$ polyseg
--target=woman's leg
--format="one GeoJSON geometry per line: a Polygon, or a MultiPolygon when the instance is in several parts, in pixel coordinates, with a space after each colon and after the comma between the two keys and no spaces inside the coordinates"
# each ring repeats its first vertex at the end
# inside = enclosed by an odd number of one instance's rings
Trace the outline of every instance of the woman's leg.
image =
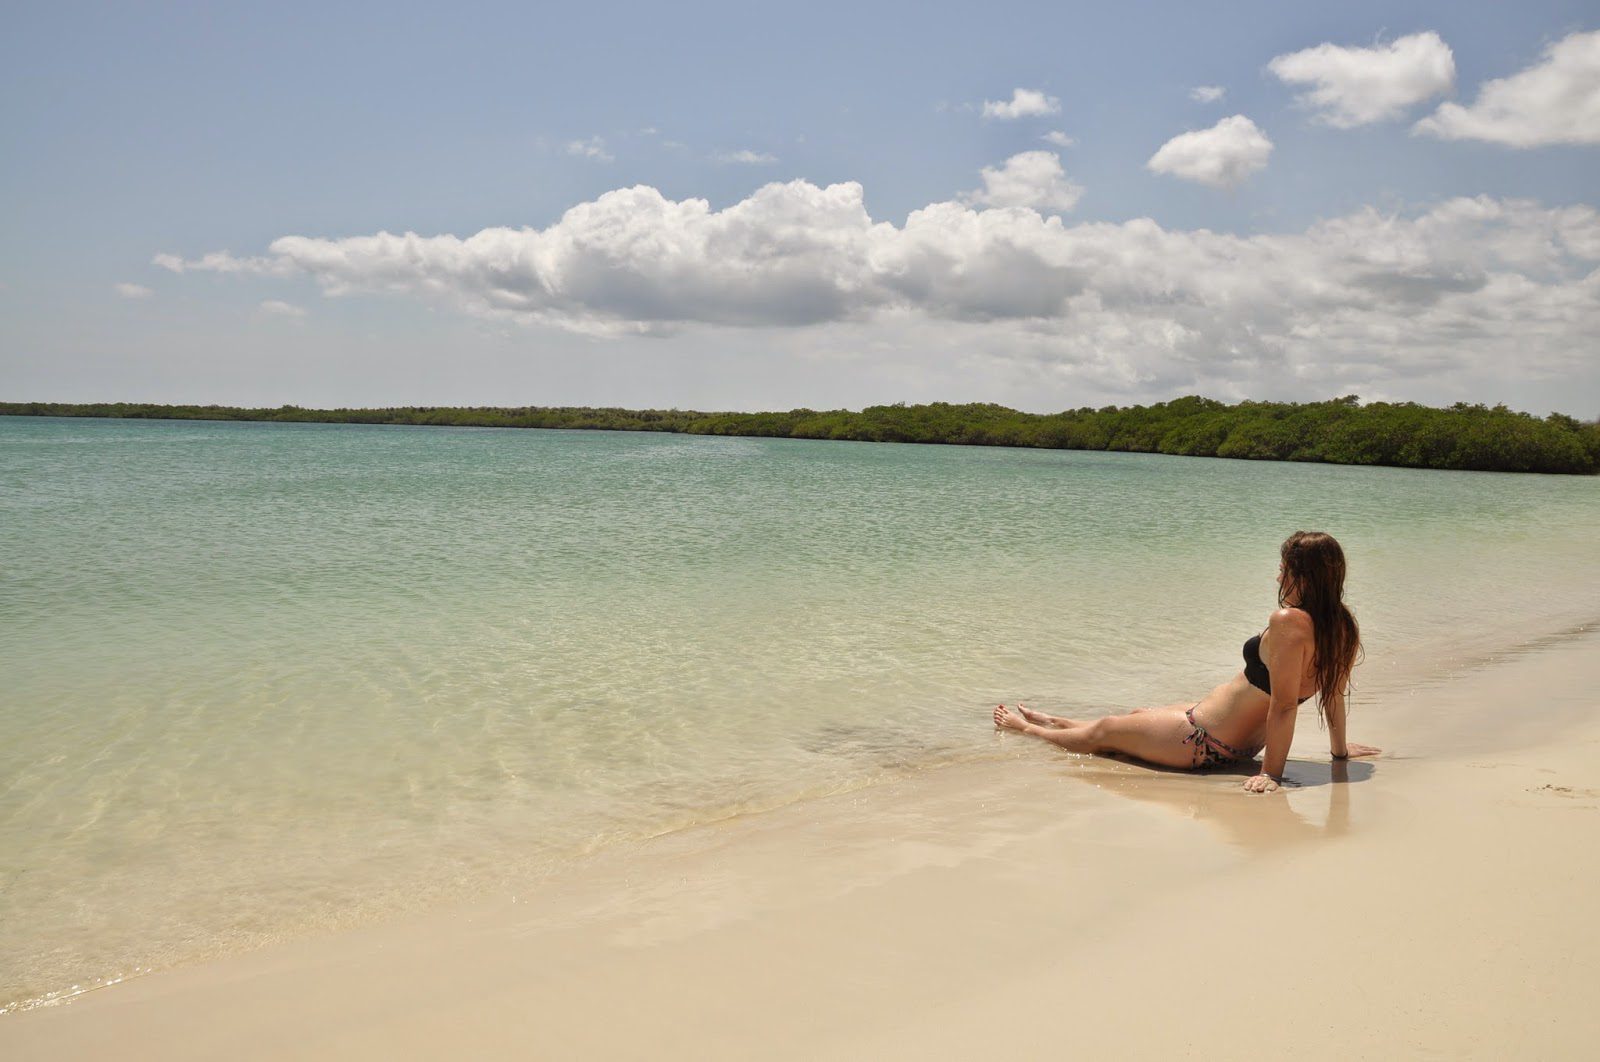
{"type": "Polygon", "coordinates": [[[1030,709],[1019,703],[1015,709],[1025,720],[1036,725],[1048,728],[1069,728],[1084,725],[1077,721],[1030,709]]]}
{"type": "Polygon", "coordinates": [[[1194,765],[1194,748],[1183,741],[1192,729],[1184,714],[1185,705],[1175,705],[1058,728],[1037,725],[1002,705],[994,710],[994,721],[997,726],[1028,733],[1080,754],[1121,753],[1163,766],[1189,768],[1194,765]]]}
{"type": "MultiPolygon", "coordinates": [[[[1029,722],[1043,727],[1055,729],[1082,726],[1086,723],[1030,709],[1019,703],[1014,710],[1029,722]]],[[[1186,701],[1166,705],[1141,707],[1132,709],[1126,714],[1134,714],[1177,710],[1181,713],[1195,702],[1186,701]]]]}

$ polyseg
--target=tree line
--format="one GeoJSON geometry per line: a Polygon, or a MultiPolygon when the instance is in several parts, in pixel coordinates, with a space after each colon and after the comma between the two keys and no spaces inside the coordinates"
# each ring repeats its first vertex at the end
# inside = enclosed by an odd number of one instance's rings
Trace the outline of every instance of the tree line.
{"type": "Polygon", "coordinates": [[[1497,406],[1458,404],[1443,409],[1409,403],[1361,402],[1354,395],[1313,403],[1240,402],[1232,405],[1194,395],[1151,405],[1088,407],[1049,414],[1029,414],[994,404],[894,404],[848,410],[742,413],[576,407],[406,407],[320,410],[288,405],[272,408],[114,403],[0,403],[0,415],[650,431],[713,435],[1140,452],[1213,457],[1449,469],[1586,474],[1600,473],[1600,423],[1555,413],[1543,418],[1497,406]]]}

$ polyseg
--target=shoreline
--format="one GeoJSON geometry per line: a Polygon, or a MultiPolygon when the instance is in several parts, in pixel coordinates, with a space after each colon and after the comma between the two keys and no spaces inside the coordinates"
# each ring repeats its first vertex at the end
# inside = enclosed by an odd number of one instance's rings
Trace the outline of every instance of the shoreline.
{"type": "Polygon", "coordinates": [[[70,419],[329,424],[613,431],[740,438],[778,438],[1097,452],[1118,452],[1343,466],[1570,475],[1600,475],[1600,425],[1554,412],[1544,419],[1505,408],[1460,404],[1444,409],[1408,403],[1360,403],[1355,395],[1312,403],[1239,402],[1231,405],[1193,394],[1162,403],[1033,414],[987,403],[867,406],[861,410],[717,412],[596,407],[457,407],[431,406],[313,409],[289,405],[273,408],[127,403],[0,402],[0,416],[70,419]]]}
{"type": "MultiPolygon", "coordinates": [[[[233,959],[317,939],[428,918],[435,912],[461,910],[516,890],[507,883],[515,879],[532,888],[550,879],[579,872],[601,858],[626,858],[677,834],[721,828],[732,822],[775,814],[814,803],[843,799],[951,769],[1003,770],[1030,753],[1027,742],[974,742],[966,748],[942,744],[917,760],[903,758],[849,784],[793,792],[776,800],[743,800],[733,805],[700,807],[696,815],[669,825],[587,842],[565,851],[553,851],[518,866],[516,874],[495,885],[446,893],[425,904],[412,904],[358,918],[292,928],[244,945],[223,946],[179,960],[132,967],[100,977],[83,977],[40,995],[15,998],[0,1006],[0,1020],[11,1014],[67,1005],[92,994],[150,976],[233,959]]],[[[1453,645],[1414,646],[1408,654],[1411,666],[1399,669],[1392,656],[1367,663],[1354,717],[1358,722],[1370,700],[1411,696],[1456,674],[1473,672],[1540,649],[1559,646],[1600,629],[1600,618],[1577,612],[1561,615],[1559,624],[1539,623],[1502,631],[1499,638],[1457,639],[1453,645]]],[[[1302,751],[1309,735],[1319,731],[1313,703],[1303,707],[1298,732],[1302,751]]],[[[1096,764],[1115,764],[1109,760],[1075,761],[1078,769],[1093,772],[1096,764]]],[[[1057,711],[1071,708],[1045,699],[1037,702],[1057,711]]],[[[1126,706],[1112,705],[1103,708],[1109,714],[1126,706]]],[[[1138,773],[1142,766],[1124,767],[1138,773]]]]}
{"type": "Polygon", "coordinates": [[[153,974],[0,1019],[0,1047],[9,1057],[369,1057],[450,1053],[812,1057],[965,1056],[997,1048],[1037,1053],[1048,1045],[1210,1053],[1219,1043],[1274,1034],[1313,1057],[1432,1049],[1486,1058],[1507,1050],[1575,1058],[1600,1028],[1586,1001],[1600,981],[1600,923],[1585,908],[1600,858],[1599,724],[1600,634],[1589,626],[1400,683],[1381,681],[1382,715],[1352,717],[1352,735],[1387,749],[1337,785],[1304,717],[1289,777],[1302,783],[1278,800],[1239,793],[1239,776],[1171,773],[1052,752],[957,765],[605,850],[518,895],[153,974]],[[1541,703],[1539,722],[1491,732],[1508,705],[1541,703]],[[1253,987],[1230,995],[1222,984],[1239,975],[1253,987]]]}

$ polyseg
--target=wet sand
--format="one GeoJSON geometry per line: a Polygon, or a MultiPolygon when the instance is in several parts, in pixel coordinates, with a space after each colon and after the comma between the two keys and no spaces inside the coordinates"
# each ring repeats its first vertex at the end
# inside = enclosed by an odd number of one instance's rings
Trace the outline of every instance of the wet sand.
{"type": "Polygon", "coordinates": [[[16,1058],[958,1058],[1106,1050],[1118,1057],[1292,1052],[1295,1057],[1589,1057],[1600,1032],[1600,914],[1592,901],[1600,856],[1600,639],[1592,629],[1451,666],[1422,681],[1378,681],[1351,719],[1351,738],[1386,748],[1380,759],[1333,766],[1309,709],[1300,724],[1286,794],[1253,797],[1238,789],[1244,774],[1188,775],[1069,755],[1016,735],[974,735],[1019,748],[1014,759],[933,770],[888,784],[615,848],[512,897],[145,977],[50,1007],[0,1017],[0,1056],[16,1058]]]}

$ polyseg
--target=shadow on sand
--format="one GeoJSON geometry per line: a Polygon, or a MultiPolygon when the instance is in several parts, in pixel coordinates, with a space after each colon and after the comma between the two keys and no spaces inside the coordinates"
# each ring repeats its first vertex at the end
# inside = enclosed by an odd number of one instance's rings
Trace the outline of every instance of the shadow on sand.
{"type": "Polygon", "coordinates": [[[1070,776],[1132,800],[1156,805],[1214,828],[1228,844],[1251,850],[1275,848],[1287,843],[1344,835],[1352,829],[1351,784],[1369,780],[1376,772],[1376,764],[1367,760],[1323,762],[1291,759],[1286,770],[1284,791],[1268,794],[1245,793],[1241,783],[1259,771],[1259,761],[1198,771],[1159,767],[1119,757],[1084,758],[1070,769],[1070,776]],[[1323,802],[1308,798],[1321,789],[1327,793],[1326,812],[1318,815],[1323,802]]]}

